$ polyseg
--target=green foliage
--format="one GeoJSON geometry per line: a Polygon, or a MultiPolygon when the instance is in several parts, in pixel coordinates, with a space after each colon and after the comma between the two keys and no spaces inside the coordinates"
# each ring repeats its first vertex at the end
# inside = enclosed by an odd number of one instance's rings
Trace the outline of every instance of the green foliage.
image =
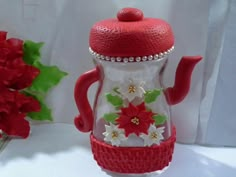
{"type": "Polygon", "coordinates": [[[36,78],[35,79],[32,84],[28,89],[35,92],[46,93],[53,87],[57,85],[63,77],[67,75],[67,73],[60,71],[58,67],[54,66],[46,66],[41,63],[38,61],[37,61],[33,63],[33,67],[34,66],[39,69],[40,69],[40,73],[38,77],[36,78]]]}
{"type": "Polygon", "coordinates": [[[34,120],[52,120],[51,109],[46,105],[44,100],[48,91],[53,87],[57,85],[63,77],[67,75],[68,74],[62,71],[57,67],[55,66],[47,66],[43,64],[40,62],[41,56],[41,55],[40,51],[43,45],[43,43],[36,43],[32,41],[25,41],[24,44],[24,54],[23,58],[26,63],[35,67],[39,69],[40,70],[40,74],[35,78],[31,86],[24,90],[23,92],[24,92],[28,95],[32,96],[40,102],[41,107],[41,111],[39,112],[32,112],[28,114],[29,117],[34,120]]]}
{"type": "Polygon", "coordinates": [[[161,91],[162,90],[153,89],[155,90],[148,91],[146,92],[144,96],[145,96],[145,103],[150,103],[155,102],[158,97],[159,95],[160,97],[161,91]]]}
{"type": "Polygon", "coordinates": [[[31,118],[33,120],[39,120],[46,121],[44,120],[51,121],[53,120],[51,112],[51,110],[46,104],[44,101],[44,97],[43,97],[40,95],[35,94],[37,93],[31,94],[28,92],[26,94],[33,97],[39,101],[41,108],[40,112],[31,112],[26,115],[31,118]]]}
{"type": "Polygon", "coordinates": [[[111,113],[107,114],[103,114],[105,115],[103,116],[106,121],[109,122],[113,123],[114,124],[116,119],[120,116],[119,115],[115,113],[111,113]]]}
{"type": "Polygon", "coordinates": [[[41,55],[40,51],[42,47],[45,44],[41,42],[40,43],[36,43],[32,41],[31,41],[28,40],[24,42],[24,47],[23,45],[24,50],[24,54],[23,58],[26,63],[30,65],[31,65],[35,62],[40,60],[41,59],[41,55]]]}
{"type": "Polygon", "coordinates": [[[107,93],[106,96],[107,101],[113,105],[113,106],[117,107],[121,107],[123,105],[123,101],[121,97],[116,95],[112,95],[111,93],[107,93]]]}
{"type": "Polygon", "coordinates": [[[154,121],[155,119],[155,124],[156,126],[164,124],[166,122],[167,118],[165,115],[157,115],[153,116],[154,121]]]}

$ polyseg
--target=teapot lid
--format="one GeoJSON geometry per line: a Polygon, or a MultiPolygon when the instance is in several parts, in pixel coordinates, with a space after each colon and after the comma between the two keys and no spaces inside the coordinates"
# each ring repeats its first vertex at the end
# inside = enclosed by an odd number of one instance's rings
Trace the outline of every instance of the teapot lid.
{"type": "Polygon", "coordinates": [[[134,8],[122,8],[117,14],[117,18],[103,20],[95,23],[91,29],[89,42],[90,48],[90,53],[96,58],[108,61],[119,62],[136,62],[152,60],[157,60],[162,58],[169,54],[174,48],[174,35],[170,25],[165,21],[161,19],[155,18],[144,18],[143,13],[141,10],[134,8]]]}

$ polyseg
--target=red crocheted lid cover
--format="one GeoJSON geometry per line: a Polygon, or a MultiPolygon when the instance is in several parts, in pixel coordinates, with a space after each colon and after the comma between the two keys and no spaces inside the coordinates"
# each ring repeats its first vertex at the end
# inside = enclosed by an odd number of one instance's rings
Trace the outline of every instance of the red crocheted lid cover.
{"type": "Polygon", "coordinates": [[[98,22],[94,24],[90,32],[90,48],[95,52],[105,56],[123,57],[130,56],[144,56],[156,54],[167,51],[174,45],[174,36],[171,27],[168,23],[161,19],[153,18],[144,18],[141,10],[134,8],[124,8],[117,13],[117,19],[109,19],[98,22]]]}

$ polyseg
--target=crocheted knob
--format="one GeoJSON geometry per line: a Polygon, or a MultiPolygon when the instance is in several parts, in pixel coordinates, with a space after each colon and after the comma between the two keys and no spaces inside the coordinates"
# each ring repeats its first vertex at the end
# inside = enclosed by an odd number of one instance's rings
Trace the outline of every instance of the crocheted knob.
{"type": "Polygon", "coordinates": [[[121,9],[117,14],[117,17],[119,21],[127,22],[136,21],[141,21],[143,18],[143,12],[140,10],[136,8],[125,8],[121,9]]]}

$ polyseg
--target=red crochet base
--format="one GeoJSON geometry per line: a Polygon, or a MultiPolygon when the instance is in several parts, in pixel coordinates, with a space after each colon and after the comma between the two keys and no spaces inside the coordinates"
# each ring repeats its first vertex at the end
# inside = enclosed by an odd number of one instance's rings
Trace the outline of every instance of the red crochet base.
{"type": "Polygon", "coordinates": [[[94,155],[94,159],[97,161],[98,165],[107,170],[120,173],[146,173],[161,170],[165,167],[169,165],[169,163],[172,159],[172,156],[176,139],[176,131],[174,126],[172,129],[172,134],[170,138],[163,142],[159,146],[145,147],[115,147],[100,141],[98,141],[91,133],[90,139],[91,141],[92,151],[94,155]]]}

